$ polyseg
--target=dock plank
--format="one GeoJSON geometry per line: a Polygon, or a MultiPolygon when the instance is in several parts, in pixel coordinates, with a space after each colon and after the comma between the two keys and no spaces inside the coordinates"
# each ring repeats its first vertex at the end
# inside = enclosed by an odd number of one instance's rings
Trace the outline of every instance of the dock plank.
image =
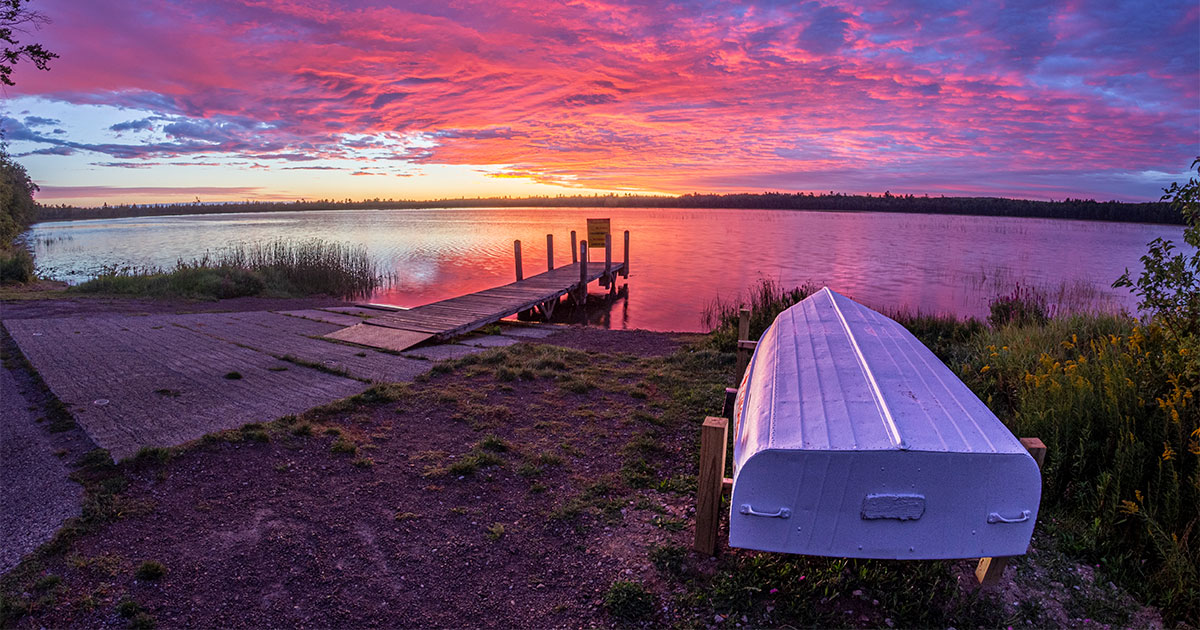
{"type": "MultiPolygon", "coordinates": [[[[580,263],[572,263],[515,282],[401,311],[364,313],[361,309],[351,314],[368,317],[366,329],[360,324],[328,334],[330,338],[373,346],[372,340],[379,340],[381,347],[393,350],[402,350],[429,338],[445,339],[469,332],[568,294],[578,286],[580,281],[580,263]],[[392,329],[392,333],[370,330],[370,328],[392,329]],[[408,346],[402,347],[409,339],[414,340],[408,346]]],[[[589,283],[606,276],[603,262],[589,262],[586,279],[589,283]]],[[[625,267],[623,262],[613,261],[608,272],[615,276],[625,267]]]]}

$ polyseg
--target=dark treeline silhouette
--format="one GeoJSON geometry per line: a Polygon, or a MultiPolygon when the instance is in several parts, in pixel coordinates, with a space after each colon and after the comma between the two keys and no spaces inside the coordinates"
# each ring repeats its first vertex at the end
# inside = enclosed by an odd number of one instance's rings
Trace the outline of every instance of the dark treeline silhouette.
{"type": "Polygon", "coordinates": [[[75,220],[168,215],[356,209],[411,209],[509,207],[565,207],[743,209],[825,210],[842,211],[916,213],[1043,218],[1175,224],[1183,224],[1182,216],[1165,202],[1133,203],[1071,199],[1060,201],[1041,201],[986,197],[946,197],[878,195],[848,195],[832,192],[828,194],[780,193],[733,194],[688,194],[676,197],[636,195],[599,195],[470,198],[412,201],[388,199],[354,200],[302,200],[290,202],[260,202],[110,205],[93,208],[65,206],[39,206],[37,221],[75,220]]]}

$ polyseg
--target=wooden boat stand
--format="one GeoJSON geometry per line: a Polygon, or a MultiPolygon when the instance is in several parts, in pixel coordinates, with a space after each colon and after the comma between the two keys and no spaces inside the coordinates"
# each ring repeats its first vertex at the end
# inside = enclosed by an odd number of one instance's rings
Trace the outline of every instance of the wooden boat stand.
{"type": "MultiPolygon", "coordinates": [[[[699,553],[711,556],[715,555],[725,493],[732,491],[733,480],[724,476],[729,441],[728,424],[734,413],[734,403],[738,390],[734,388],[726,388],[722,417],[706,417],[701,427],[701,441],[696,508],[696,524],[693,548],[699,553]]],[[[749,340],[750,309],[741,309],[739,315],[736,380],[740,384],[757,341],[749,340]]],[[[998,582],[1010,558],[1009,556],[981,558],[974,573],[981,587],[989,587],[998,582]]],[[[1020,438],[1020,442],[1029,452],[1041,469],[1043,465],[1047,448],[1039,438],[1020,438]]]]}

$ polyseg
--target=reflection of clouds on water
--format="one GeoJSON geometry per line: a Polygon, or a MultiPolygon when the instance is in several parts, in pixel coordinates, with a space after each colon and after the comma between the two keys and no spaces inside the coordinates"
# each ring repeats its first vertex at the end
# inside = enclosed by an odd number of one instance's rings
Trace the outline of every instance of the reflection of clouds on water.
{"type": "MultiPolygon", "coordinates": [[[[985,317],[992,299],[1012,292],[1017,283],[1045,293],[1049,302],[1067,310],[1132,308],[1137,301],[1125,290],[1109,286],[1128,266],[1136,276],[1148,241],[1161,236],[1182,245],[1182,227],[1170,226],[988,217],[831,212],[667,209],[509,209],[377,210],[139,218],[37,224],[26,237],[34,245],[39,272],[75,283],[106,267],[124,265],[169,267],[233,245],[288,239],[317,238],[363,246],[381,269],[395,271],[391,283],[372,297],[372,301],[410,307],[514,281],[513,240],[520,239],[526,277],[546,269],[546,233],[553,233],[557,266],[571,261],[570,230],[576,230],[576,241],[586,237],[585,218],[611,218],[615,233],[631,230],[632,292],[621,301],[622,315],[611,319],[611,325],[666,330],[699,330],[701,310],[715,295],[734,296],[764,277],[789,287],[810,281],[829,286],[874,308],[985,317]]],[[[614,242],[614,260],[622,258],[620,238],[614,242]]],[[[603,261],[603,251],[592,251],[592,262],[603,261]]]]}

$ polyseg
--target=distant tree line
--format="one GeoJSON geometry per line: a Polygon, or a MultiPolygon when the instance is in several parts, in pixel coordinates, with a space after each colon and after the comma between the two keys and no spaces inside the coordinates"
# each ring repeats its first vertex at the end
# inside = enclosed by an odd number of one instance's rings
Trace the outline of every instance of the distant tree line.
{"type": "Polygon", "coordinates": [[[997,216],[1175,224],[1182,224],[1182,217],[1165,202],[1133,203],[1072,199],[1057,201],[1041,201],[987,197],[937,197],[906,195],[849,195],[832,192],[828,194],[799,193],[709,194],[692,193],[680,196],[620,195],[595,195],[465,198],[418,201],[388,199],[352,200],[301,200],[289,202],[250,201],[230,203],[132,204],[84,208],[69,206],[39,206],[36,221],[99,219],[141,216],[326,210],[335,209],[414,209],[504,207],[561,207],[751,209],[820,210],[997,216]]]}

